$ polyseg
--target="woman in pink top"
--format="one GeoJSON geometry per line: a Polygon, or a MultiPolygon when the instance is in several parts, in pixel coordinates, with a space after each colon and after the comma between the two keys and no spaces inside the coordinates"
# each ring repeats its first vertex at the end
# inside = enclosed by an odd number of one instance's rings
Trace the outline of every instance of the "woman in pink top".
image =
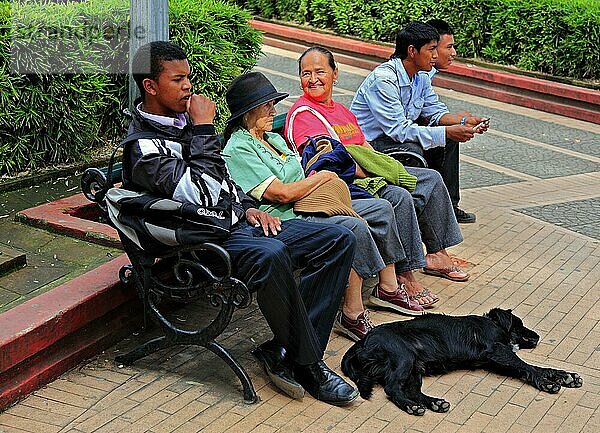
{"type": "MultiPolygon", "coordinates": [[[[455,265],[447,253],[446,248],[460,243],[463,239],[453,211],[449,195],[440,175],[434,170],[410,167],[406,167],[408,172],[417,177],[417,186],[412,194],[405,189],[397,186],[389,185],[377,192],[379,196],[391,202],[395,212],[401,238],[409,259],[406,263],[396,263],[397,281],[405,287],[410,297],[424,307],[428,307],[438,300],[437,296],[416,280],[411,269],[422,267],[425,273],[442,277],[455,281],[466,281],[470,276],[455,265]],[[427,254],[423,255],[422,242],[426,246],[427,254]]],[[[357,144],[372,149],[363,134],[354,115],[343,105],[332,100],[333,86],[337,84],[338,72],[333,55],[330,51],[320,47],[312,47],[305,51],[299,59],[299,69],[301,85],[304,93],[288,112],[284,133],[289,142],[301,152],[308,141],[307,136],[327,135],[337,139],[344,145],[357,144]]],[[[356,177],[364,177],[368,175],[357,165],[356,177]]]]}

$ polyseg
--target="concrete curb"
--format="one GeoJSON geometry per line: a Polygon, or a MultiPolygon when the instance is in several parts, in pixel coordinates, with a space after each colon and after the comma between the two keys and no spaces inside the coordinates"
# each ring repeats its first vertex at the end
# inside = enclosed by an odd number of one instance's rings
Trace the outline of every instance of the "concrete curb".
{"type": "Polygon", "coordinates": [[[129,261],[124,254],[115,259],[50,291],[40,295],[0,315],[0,411],[39,387],[51,381],[83,360],[98,353],[131,331],[139,316],[136,312],[135,290],[121,285],[118,276],[119,269],[129,261]]]}
{"type": "MultiPolygon", "coordinates": [[[[85,359],[95,355],[130,333],[135,325],[140,325],[135,289],[121,285],[118,275],[121,267],[129,262],[126,254],[122,255],[93,270],[11,309],[0,315],[0,406],[0,410],[14,403],[36,389],[53,380],[85,359]]],[[[96,205],[89,202],[82,193],[69,197],[18,212],[16,218],[25,223],[91,242],[116,247],[121,246],[116,232],[111,226],[82,218],[91,212],[96,205]]]]}
{"type": "Polygon", "coordinates": [[[16,214],[16,219],[27,224],[56,232],[62,234],[102,245],[119,248],[121,244],[116,230],[106,224],[101,223],[86,219],[82,214],[91,213],[97,205],[88,201],[83,194],[78,194],[73,196],[61,199],[32,208],[21,211],[16,214]]]}
{"type": "MultiPolygon", "coordinates": [[[[504,102],[600,124],[600,91],[555,82],[472,65],[455,62],[449,69],[440,73],[434,80],[435,85],[504,102]]],[[[371,69],[390,57],[393,51],[392,47],[370,43],[278,24],[256,20],[250,20],[251,25],[265,34],[264,39],[265,44],[302,53],[306,46],[319,45],[341,52],[339,59],[344,63],[359,67],[371,69]]]]}

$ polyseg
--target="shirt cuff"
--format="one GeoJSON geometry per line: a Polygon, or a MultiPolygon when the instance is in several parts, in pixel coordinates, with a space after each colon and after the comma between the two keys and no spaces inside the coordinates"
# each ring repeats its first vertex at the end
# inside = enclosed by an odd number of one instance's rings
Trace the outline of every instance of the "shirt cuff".
{"type": "Polygon", "coordinates": [[[424,150],[431,149],[437,147],[442,147],[446,145],[446,132],[444,126],[437,126],[433,127],[429,127],[432,140],[431,141],[425,140],[421,143],[424,150]]]}
{"type": "Polygon", "coordinates": [[[438,126],[439,124],[439,122],[442,116],[449,113],[447,110],[439,113],[437,113],[431,116],[429,125],[432,126],[438,126]]]}
{"type": "Polygon", "coordinates": [[[253,189],[247,193],[251,196],[251,197],[257,200],[261,200],[264,193],[269,186],[276,178],[276,176],[272,175],[266,179],[253,189]]]}

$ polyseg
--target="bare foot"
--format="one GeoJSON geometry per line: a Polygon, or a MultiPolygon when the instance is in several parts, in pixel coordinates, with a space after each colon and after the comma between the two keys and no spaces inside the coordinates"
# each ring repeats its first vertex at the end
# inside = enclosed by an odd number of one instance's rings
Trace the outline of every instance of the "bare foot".
{"type": "Polygon", "coordinates": [[[426,260],[426,266],[424,270],[425,273],[449,279],[453,281],[467,281],[469,278],[469,274],[465,272],[457,266],[454,263],[450,257],[444,249],[437,252],[427,254],[425,258],[426,260]]]}
{"type": "Polygon", "coordinates": [[[426,254],[425,258],[426,262],[426,268],[439,270],[440,269],[445,269],[453,267],[454,265],[453,261],[447,253],[445,249],[440,250],[434,253],[430,253],[426,254]]]}
{"type": "Polygon", "coordinates": [[[416,280],[412,271],[406,271],[396,276],[399,285],[404,284],[406,292],[411,300],[418,303],[421,307],[426,308],[430,307],[439,300],[439,297],[428,289],[424,287],[421,283],[416,280]]]}

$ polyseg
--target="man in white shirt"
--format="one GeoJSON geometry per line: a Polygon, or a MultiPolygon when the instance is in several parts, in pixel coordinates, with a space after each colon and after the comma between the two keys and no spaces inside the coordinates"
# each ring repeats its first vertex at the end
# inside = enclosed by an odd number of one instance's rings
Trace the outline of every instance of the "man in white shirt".
{"type": "Polygon", "coordinates": [[[439,34],[432,26],[419,22],[412,22],[398,32],[395,51],[390,60],[379,66],[367,76],[357,91],[350,107],[363,131],[367,140],[378,150],[388,152],[396,148],[417,151],[424,155],[430,167],[439,171],[449,192],[458,222],[465,223],[475,222],[476,216],[459,208],[459,174],[458,142],[468,141],[477,133],[481,133],[487,130],[487,124],[479,125],[486,119],[466,113],[450,113],[446,105],[441,102],[432,87],[429,74],[438,59],[439,34]]]}

